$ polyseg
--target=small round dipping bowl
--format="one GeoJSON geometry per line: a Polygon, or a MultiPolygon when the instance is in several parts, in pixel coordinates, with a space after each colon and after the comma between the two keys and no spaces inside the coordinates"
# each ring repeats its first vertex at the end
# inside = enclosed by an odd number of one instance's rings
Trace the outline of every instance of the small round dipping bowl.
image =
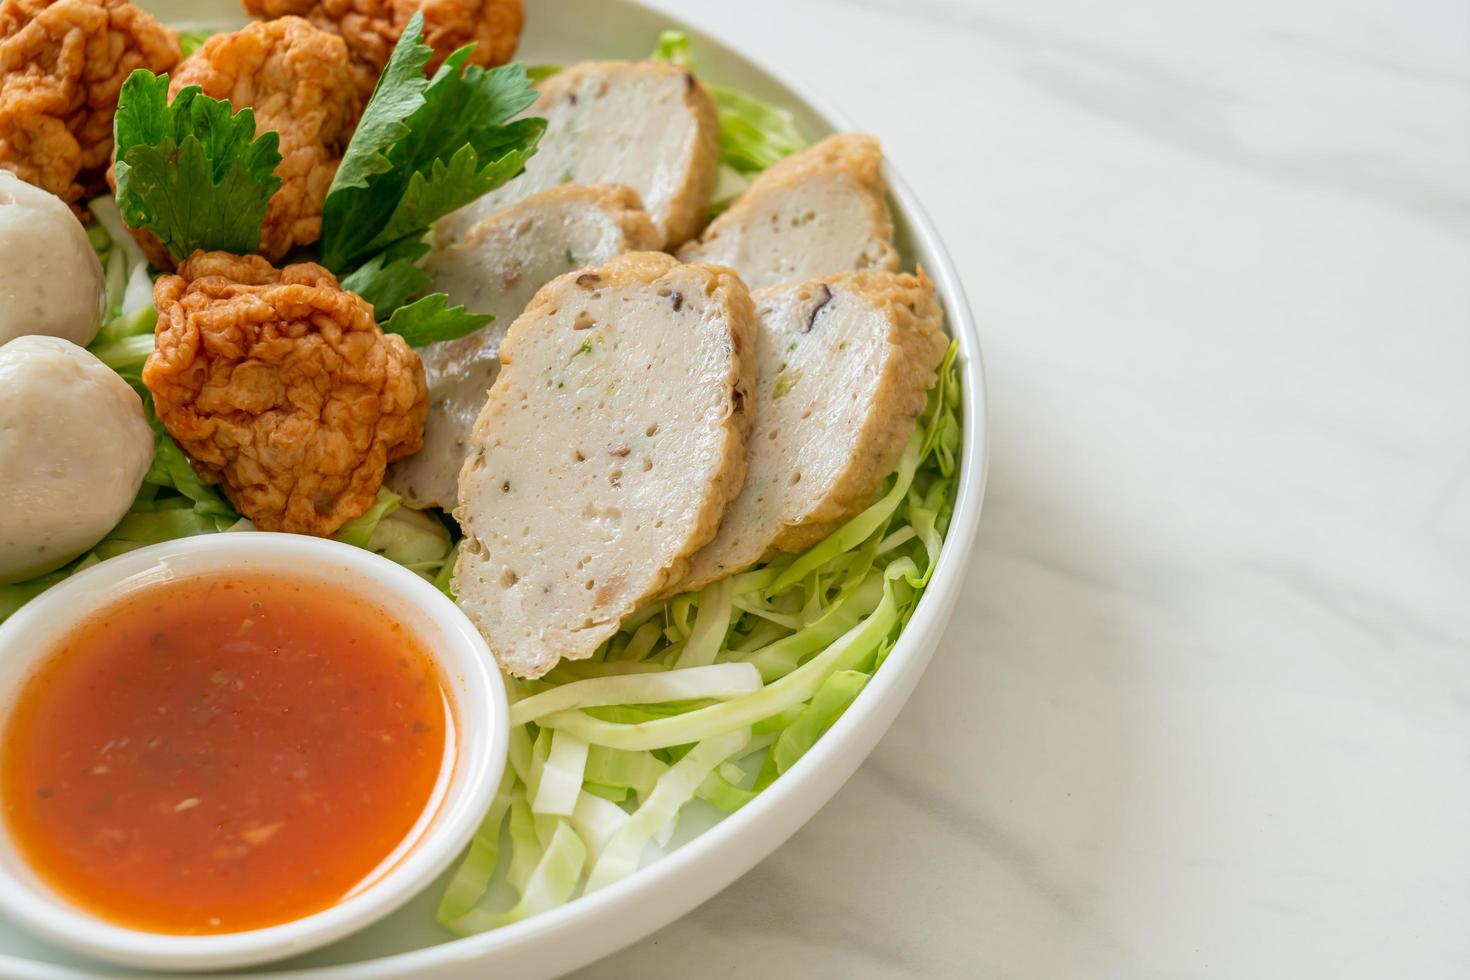
{"type": "Polygon", "coordinates": [[[192,935],[155,933],[117,925],[80,908],[50,889],[30,868],[6,826],[0,821],[0,913],[57,945],[113,963],[158,970],[206,970],[236,967],[289,957],[332,942],[383,917],[419,892],[449,865],[473,835],[495,792],[508,754],[508,710],[504,684],[482,637],[455,604],[420,576],[371,552],[333,541],[294,535],[258,532],[209,535],[171,541],[118,556],[67,579],[27,604],[0,627],[0,724],[5,724],[28,678],[73,630],[103,609],[139,591],[199,575],[277,573],[296,581],[318,581],[372,603],[415,635],[440,672],[450,701],[445,753],[436,785],[416,824],[375,874],[331,907],[279,925],[231,933],[192,935]]]}

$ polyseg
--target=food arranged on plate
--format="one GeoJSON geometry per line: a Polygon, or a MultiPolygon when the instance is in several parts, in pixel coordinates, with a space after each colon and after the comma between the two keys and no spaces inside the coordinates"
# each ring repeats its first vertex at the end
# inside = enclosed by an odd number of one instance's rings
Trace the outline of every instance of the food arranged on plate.
{"type": "Polygon", "coordinates": [[[92,342],[101,326],[105,310],[107,284],[99,258],[83,227],[58,197],[23,181],[9,171],[0,169],[0,279],[6,301],[0,309],[0,345],[27,334],[57,337],[83,347],[92,342]]]}
{"type": "MultiPolygon", "coordinates": [[[[683,35],[665,33],[647,59],[533,67],[511,62],[524,17],[519,0],[356,3],[244,0],[255,21],[236,31],[182,36],[124,0],[0,0],[0,445],[0,622],[59,582],[140,547],[187,537],[272,531],[334,539],[410,569],[457,603],[508,678],[511,729],[505,775],[438,908],[439,923],[456,935],[495,929],[614,883],[670,842],[686,806],[733,813],[788,771],[856,698],[895,643],[932,574],[952,512],[960,431],[955,349],[925,270],[901,271],[876,138],[842,133],[810,145],[785,110],[701,77],[683,35]]],[[[432,682],[432,668],[390,669],[383,615],[330,592],[285,600],[291,581],[245,577],[177,581],[172,602],[117,607],[108,632],[82,621],[11,699],[0,766],[6,828],[53,890],[108,921],[169,933],[224,934],[308,915],[347,896],[430,803],[411,746],[448,736],[432,682]],[[261,679],[259,637],[276,631],[309,700],[367,688],[403,710],[382,722],[382,765],[341,731],[297,733],[333,774],[302,803],[260,802],[281,785],[251,752],[269,736],[219,719],[261,679]],[[268,896],[308,851],[326,868],[282,903],[268,896]],[[202,881],[228,857],[245,887],[216,889],[202,881]],[[366,802],[316,811],[320,793],[366,802]],[[217,778],[230,758],[245,767],[238,781],[217,778]],[[122,697],[101,693],[121,675],[131,677],[122,697]],[[66,768],[85,756],[91,779],[66,768]]]]}

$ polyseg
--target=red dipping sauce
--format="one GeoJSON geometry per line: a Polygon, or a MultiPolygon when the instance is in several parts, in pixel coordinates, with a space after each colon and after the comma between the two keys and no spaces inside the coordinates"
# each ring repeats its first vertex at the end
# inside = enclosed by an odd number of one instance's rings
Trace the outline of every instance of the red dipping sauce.
{"type": "Polygon", "coordinates": [[[121,926],[175,934],[225,933],[275,925],[330,907],[368,880],[406,838],[428,805],[445,760],[449,715],[445,685],[416,637],[373,605],[335,586],[253,574],[232,578],[210,576],[152,586],[100,612],[69,635],[28,680],[6,725],[0,750],[0,792],[7,829],[36,875],[73,904],[121,926]]]}

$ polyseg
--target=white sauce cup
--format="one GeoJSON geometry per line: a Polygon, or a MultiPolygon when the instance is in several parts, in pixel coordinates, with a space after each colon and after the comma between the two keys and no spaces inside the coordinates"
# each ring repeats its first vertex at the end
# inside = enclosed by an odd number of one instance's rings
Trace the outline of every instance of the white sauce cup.
{"type": "Polygon", "coordinates": [[[6,724],[26,681],[76,627],[125,597],[172,581],[219,574],[276,574],[299,581],[319,581],[370,602],[414,634],[439,671],[451,703],[445,753],[435,789],[413,829],[373,875],[334,906],[286,923],[242,932],[202,935],[161,934],[120,926],[78,907],[51,889],[32,869],[0,820],[0,913],[54,944],[116,964],[164,970],[208,970],[243,966],[293,956],[330,943],[387,915],[431,883],[469,842],[491,801],[507,759],[508,709],[503,681],[481,636],[456,605],[428,582],[403,567],[367,551],[329,540],[277,533],[230,533],[186,538],[148,547],[116,557],[67,579],[27,604],[0,627],[0,727],[6,724]]]}

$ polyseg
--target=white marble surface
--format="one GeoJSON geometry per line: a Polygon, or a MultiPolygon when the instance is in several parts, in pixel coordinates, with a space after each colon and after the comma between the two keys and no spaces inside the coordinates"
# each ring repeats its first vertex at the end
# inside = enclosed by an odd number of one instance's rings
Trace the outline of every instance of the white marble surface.
{"type": "Polygon", "coordinates": [[[990,492],[966,602],[917,694],[867,765],[813,822],[749,876],[683,920],[579,978],[789,977],[1467,977],[1470,962],[1470,6],[1453,0],[1281,0],[1022,3],[1018,0],[662,0],[663,5],[817,87],[877,135],[929,204],[967,281],[988,357],[994,424],[990,492]]]}

